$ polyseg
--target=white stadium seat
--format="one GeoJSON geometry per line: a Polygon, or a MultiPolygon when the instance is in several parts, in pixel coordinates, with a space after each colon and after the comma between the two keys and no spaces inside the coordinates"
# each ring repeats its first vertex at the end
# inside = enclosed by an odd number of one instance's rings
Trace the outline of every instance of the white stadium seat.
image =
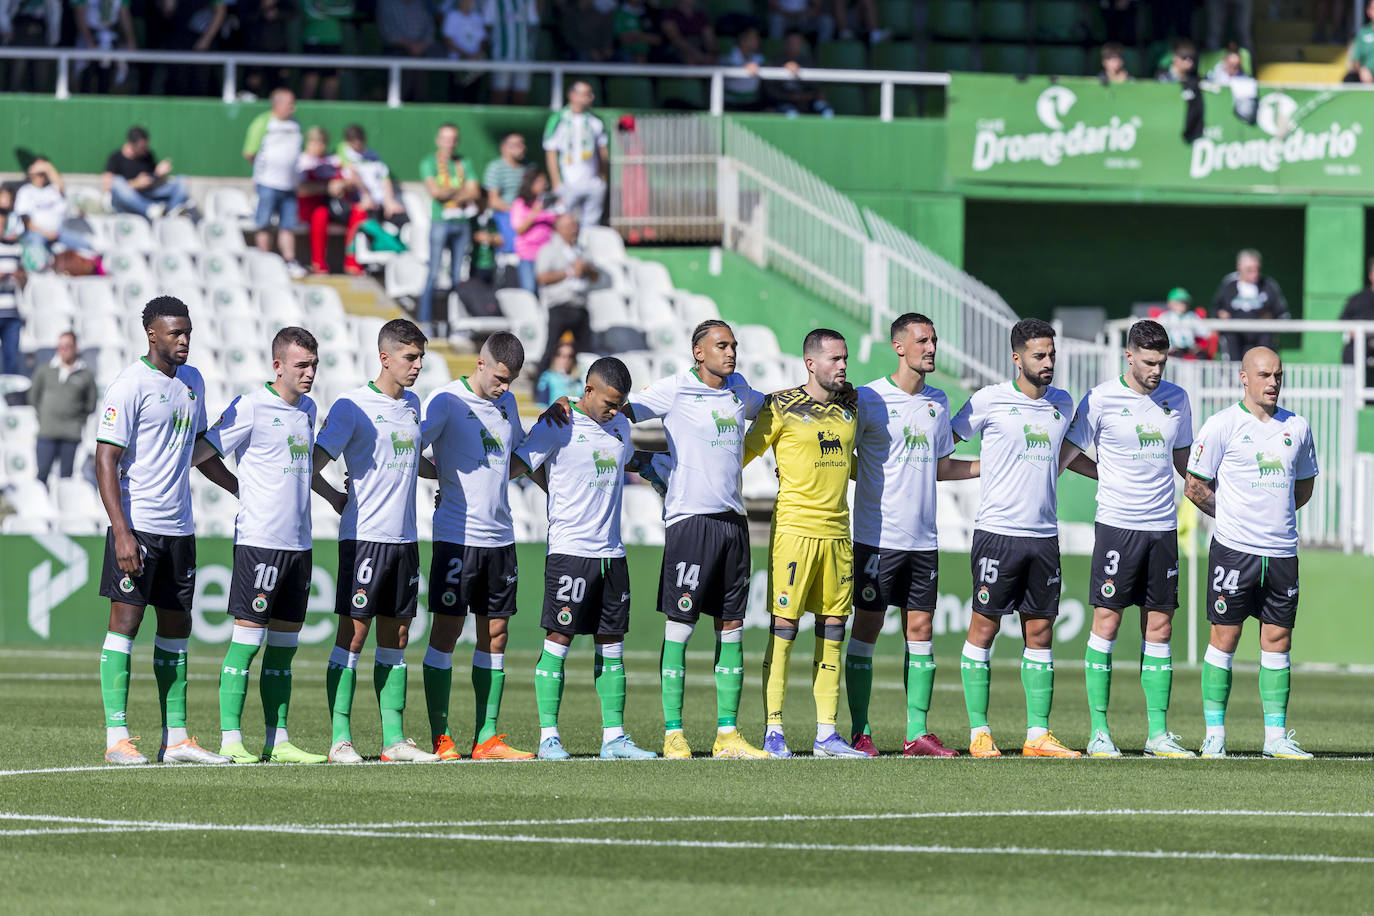
{"type": "Polygon", "coordinates": [[[215,221],[230,221],[250,229],[254,214],[254,205],[247,193],[238,187],[230,186],[220,186],[212,189],[207,197],[206,216],[215,221]]]}
{"type": "Polygon", "coordinates": [[[622,507],[622,535],[627,544],[662,545],[664,541],[663,503],[657,493],[648,485],[628,485],[624,487],[622,507]]]}
{"type": "Polygon", "coordinates": [[[207,218],[202,221],[199,230],[202,246],[206,250],[222,251],[233,253],[247,250],[242,231],[236,218],[207,218]]]}
{"type": "Polygon", "coordinates": [[[159,287],[164,289],[175,284],[195,282],[197,275],[195,266],[190,256],[184,252],[177,250],[164,250],[153,255],[151,259],[154,277],[159,287]]]}
{"type": "Polygon", "coordinates": [[[207,252],[200,260],[199,271],[202,284],[208,288],[233,285],[244,285],[247,279],[236,255],[228,252],[207,252]]]}
{"type": "Polygon", "coordinates": [[[660,263],[651,261],[640,261],[632,265],[631,276],[637,290],[641,293],[668,293],[674,289],[670,276],[666,267],[660,263]]]}
{"type": "Polygon", "coordinates": [[[626,256],[623,240],[618,232],[612,228],[600,226],[586,226],[581,229],[580,240],[589,260],[599,267],[609,267],[611,264],[625,260],[626,256]]]}
{"type": "Polygon", "coordinates": [[[243,255],[243,265],[246,270],[249,285],[256,289],[275,286],[289,289],[291,282],[285,263],[281,256],[275,253],[250,250],[243,255]]]}
{"type": "Polygon", "coordinates": [[[105,254],[102,258],[102,264],[107,274],[118,284],[127,281],[140,281],[146,284],[151,280],[151,274],[146,259],[142,254],[124,251],[116,251],[105,254]]]}
{"type": "Polygon", "coordinates": [[[117,214],[98,220],[98,226],[105,234],[105,248],[120,251],[129,251],[147,254],[159,250],[159,246],[154,238],[148,222],[143,217],[130,214],[117,214]]]}
{"type": "Polygon", "coordinates": [[[416,298],[422,293],[427,280],[428,267],[425,261],[413,253],[405,253],[387,261],[384,271],[384,284],[387,295],[393,298],[409,297],[416,298]]]}
{"type": "Polygon", "coordinates": [[[634,323],[626,300],[618,291],[604,289],[591,291],[588,296],[587,309],[591,329],[595,332],[601,332],[613,327],[629,327],[634,323]]]}
{"type": "Polygon", "coordinates": [[[776,335],[769,326],[745,323],[734,328],[739,345],[740,357],[752,359],[782,355],[776,335]]]}
{"type": "Polygon", "coordinates": [[[165,216],[157,220],[153,226],[153,233],[159,251],[177,251],[191,253],[198,253],[205,247],[194,223],[184,215],[165,216]]]}

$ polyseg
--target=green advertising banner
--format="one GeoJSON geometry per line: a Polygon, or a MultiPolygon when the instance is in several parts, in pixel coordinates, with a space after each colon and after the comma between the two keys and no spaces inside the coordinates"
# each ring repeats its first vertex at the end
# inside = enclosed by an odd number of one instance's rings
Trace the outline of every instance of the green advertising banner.
{"type": "Polygon", "coordinates": [[[1258,98],[1204,83],[1205,124],[1201,136],[1189,144],[1183,137],[1185,106],[1180,85],[1146,82],[1106,85],[1094,79],[955,74],[948,94],[947,168],[954,181],[1047,186],[1138,186],[1209,191],[1232,190],[1374,196],[1374,141],[1363,140],[1364,122],[1374,123],[1374,95],[1356,90],[1258,89],[1258,98]]]}

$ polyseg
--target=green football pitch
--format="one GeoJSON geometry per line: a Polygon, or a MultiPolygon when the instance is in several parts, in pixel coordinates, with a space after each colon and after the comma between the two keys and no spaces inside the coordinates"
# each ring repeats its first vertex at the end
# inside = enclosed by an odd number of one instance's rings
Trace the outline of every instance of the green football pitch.
{"type": "MultiPolygon", "coordinates": [[[[562,726],[573,762],[354,766],[104,767],[96,650],[0,649],[0,907],[9,912],[350,912],[496,909],[520,912],[909,911],[954,904],[992,911],[1369,911],[1374,892],[1374,725],[1367,713],[1371,676],[1321,671],[1295,673],[1290,719],[1318,760],[1259,760],[1260,714],[1255,672],[1237,671],[1230,720],[1231,760],[1142,760],[1143,708],[1133,670],[1118,665],[1112,719],[1123,760],[912,760],[899,757],[904,709],[896,641],[881,643],[872,712],[882,760],[598,761],[599,710],[591,684],[591,646],[578,643],[571,655],[562,726]]],[[[326,750],[323,649],[307,649],[297,661],[291,735],[306,749],[326,750]]],[[[629,729],[642,745],[658,748],[661,734],[655,657],[631,652],[629,658],[629,729]]],[[[504,718],[513,745],[537,744],[531,653],[510,653],[504,718]]],[[[190,656],[190,724],[208,748],[217,748],[217,649],[199,649],[190,656]]],[[[715,709],[708,654],[689,654],[687,735],[698,752],[709,752],[715,709]]],[[[1081,666],[1060,662],[1053,720],[1059,737],[1081,749],[1088,736],[1081,666]]],[[[1018,748],[1025,718],[1015,665],[994,663],[992,725],[1005,751],[1018,748]]],[[[136,651],[130,719],[150,756],[159,742],[147,633],[136,651]]],[[[956,665],[942,659],[931,724],[951,746],[967,736],[956,665]]],[[[1201,736],[1198,674],[1178,671],[1172,725],[1195,748],[1201,736]]],[[[794,749],[810,744],[809,663],[795,664],[788,707],[794,749]]],[[[355,737],[362,753],[378,754],[379,724],[364,675],[355,707],[355,737]]],[[[455,667],[453,717],[457,733],[469,735],[472,705],[463,649],[455,667]]],[[[761,739],[757,651],[752,651],[742,720],[747,737],[761,739]]],[[[411,677],[407,733],[423,742],[427,731],[418,669],[411,677]]],[[[262,730],[255,686],[243,719],[250,744],[262,730]]]]}

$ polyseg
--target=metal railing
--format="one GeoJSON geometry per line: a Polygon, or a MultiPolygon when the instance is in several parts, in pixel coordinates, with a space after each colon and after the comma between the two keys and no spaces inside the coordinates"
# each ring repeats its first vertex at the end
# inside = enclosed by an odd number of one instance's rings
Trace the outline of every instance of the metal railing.
{"type": "Polygon", "coordinates": [[[394,56],[329,56],[325,55],[126,50],[27,48],[0,48],[0,59],[52,61],[58,64],[54,97],[64,100],[72,95],[71,64],[77,61],[220,67],[221,71],[221,99],[226,103],[237,102],[239,69],[246,67],[373,70],[388,73],[387,106],[402,106],[402,75],[410,72],[489,73],[529,73],[550,75],[550,110],[558,110],[564,103],[564,86],[569,76],[588,74],[607,77],[655,77],[705,80],[708,84],[708,113],[719,116],[725,111],[725,80],[757,77],[764,81],[786,82],[800,79],[809,83],[878,85],[880,120],[893,121],[895,86],[942,87],[949,85],[949,73],[806,68],[797,74],[783,67],[761,67],[755,74],[742,67],[620,64],[561,61],[458,61],[436,58],[398,58],[394,56]]]}

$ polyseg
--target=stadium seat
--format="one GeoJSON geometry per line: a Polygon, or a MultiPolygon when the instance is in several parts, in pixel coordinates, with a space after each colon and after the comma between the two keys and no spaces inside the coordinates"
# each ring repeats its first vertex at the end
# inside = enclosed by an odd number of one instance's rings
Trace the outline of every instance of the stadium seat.
{"type": "Polygon", "coordinates": [[[626,485],[623,491],[621,524],[623,537],[627,544],[661,546],[664,542],[663,502],[651,486],[641,485],[626,485]]]}
{"type": "Polygon", "coordinates": [[[201,258],[199,267],[200,279],[205,287],[210,288],[234,285],[242,285],[247,281],[236,255],[222,251],[210,251],[201,258]]]}
{"type": "Polygon", "coordinates": [[[915,71],[920,69],[918,52],[914,44],[907,42],[884,42],[875,46],[873,50],[873,68],[880,70],[915,71]]]}
{"type": "Polygon", "coordinates": [[[656,379],[676,375],[686,371],[692,367],[692,362],[687,354],[663,352],[653,352],[651,359],[653,370],[651,378],[656,379]]]}
{"type": "Polygon", "coordinates": [[[51,527],[48,517],[11,515],[4,518],[0,523],[0,533],[20,535],[41,535],[50,533],[51,527]]]}
{"type": "Polygon", "coordinates": [[[928,21],[931,34],[940,38],[951,39],[972,39],[975,25],[975,9],[973,0],[930,0],[928,8],[928,21]]]}
{"type": "Polygon", "coordinates": [[[916,34],[915,15],[915,3],[911,0],[882,0],[879,12],[879,21],[883,28],[891,32],[892,36],[899,39],[910,39],[916,34]]]}
{"type": "Polygon", "coordinates": [[[606,104],[612,107],[630,109],[652,109],[654,105],[654,93],[652,81],[644,78],[612,77],[606,80],[606,104]]]}
{"type": "Polygon", "coordinates": [[[118,284],[127,281],[139,281],[146,285],[150,285],[152,277],[145,257],[140,254],[121,251],[117,251],[103,256],[102,263],[107,275],[113,277],[118,284]]]}
{"type": "Polygon", "coordinates": [[[670,320],[651,325],[645,327],[645,335],[650,348],[658,352],[687,352],[690,347],[690,338],[677,320],[670,320]]]}
{"type": "Polygon", "coordinates": [[[258,305],[263,321],[263,330],[269,337],[285,326],[303,326],[307,324],[306,312],[289,286],[267,286],[257,288],[258,305]]]}
{"type": "Polygon", "coordinates": [[[201,223],[199,231],[204,248],[208,250],[235,252],[242,252],[247,248],[242,231],[235,218],[205,218],[201,223]]]}
{"type": "Polygon", "coordinates": [[[136,252],[145,254],[157,251],[158,247],[148,223],[143,217],[126,214],[119,214],[102,218],[98,223],[104,234],[107,247],[115,250],[136,252]]]}
{"type": "Polygon", "coordinates": [[[770,326],[754,324],[744,324],[734,328],[742,356],[747,354],[749,358],[776,357],[781,356],[781,352],[776,335],[770,326]]]}
{"type": "Polygon", "coordinates": [[[1036,54],[1036,72],[1049,75],[1070,76],[1085,75],[1087,58],[1083,48],[1070,45],[1059,46],[1047,45],[1038,48],[1036,54]]]}
{"type": "Polygon", "coordinates": [[[83,313],[102,312],[114,313],[122,316],[122,311],[119,307],[111,281],[107,277],[93,276],[69,280],[68,286],[79,311],[83,313]]]}
{"type": "Polygon", "coordinates": [[[197,273],[190,257],[181,251],[173,249],[164,249],[151,257],[155,281],[162,288],[178,283],[194,282],[197,273]]]}
{"type": "Polygon", "coordinates": [[[103,346],[105,342],[123,341],[126,336],[126,328],[119,312],[100,310],[83,310],[79,315],[78,338],[85,341],[98,342],[103,346]]]}
{"type": "Polygon", "coordinates": [[[939,72],[971,72],[976,70],[971,46],[967,44],[932,43],[927,46],[926,69],[939,72]]]}
{"type": "Polygon", "coordinates": [[[52,500],[59,514],[65,518],[70,517],[79,519],[99,521],[104,518],[104,510],[96,488],[82,478],[53,478],[50,483],[50,489],[52,500]]]}
{"type": "Polygon", "coordinates": [[[257,311],[246,288],[240,284],[226,284],[210,287],[208,293],[208,303],[216,314],[242,315],[246,321],[256,321],[257,311]]]}
{"type": "Polygon", "coordinates": [[[648,351],[627,351],[616,354],[618,358],[624,363],[631,376],[632,390],[638,390],[659,377],[654,372],[651,358],[652,354],[648,351]]]}
{"type": "Polygon", "coordinates": [[[607,266],[614,262],[626,260],[625,247],[619,232],[609,227],[599,226],[588,226],[581,229],[580,240],[589,260],[599,266],[607,266]]]}
{"type": "Polygon", "coordinates": [[[744,499],[750,501],[765,500],[770,501],[775,499],[778,491],[778,480],[775,473],[775,466],[771,454],[765,454],[762,458],[751,462],[743,468],[741,493],[744,499]]]}
{"type": "Polygon", "coordinates": [[[702,79],[678,78],[660,78],[656,88],[659,107],[680,110],[685,109],[703,111],[709,109],[709,91],[707,82],[702,79]]]}
{"type": "Polygon", "coordinates": [[[304,283],[293,288],[311,321],[323,319],[342,321],[346,315],[339,294],[333,287],[322,284],[304,283]]]}
{"type": "Polygon", "coordinates": [[[171,283],[160,291],[165,294],[173,296],[184,302],[193,317],[207,312],[207,306],[205,294],[197,278],[188,278],[188,279],[171,283]]]}
{"type": "Polygon", "coordinates": [[[255,289],[273,286],[290,288],[291,280],[282,257],[276,253],[250,250],[243,256],[243,265],[246,270],[249,285],[255,289]]]}
{"type": "Polygon", "coordinates": [[[1021,44],[982,44],[982,71],[1019,75],[1029,74],[1033,69],[1031,55],[1029,46],[1021,44]]]}
{"type": "Polygon", "coordinates": [[[111,213],[110,198],[99,186],[67,180],[65,184],[65,193],[69,206],[69,212],[76,214],[99,215],[111,213]]]}
{"type": "Polygon", "coordinates": [[[1082,5],[1078,0],[1036,0],[1034,15],[1036,40],[1043,42],[1081,42],[1089,38],[1089,28],[1083,14],[1082,5]]]}
{"type": "Polygon", "coordinates": [[[153,234],[159,250],[166,251],[198,252],[205,247],[202,243],[200,234],[191,220],[184,215],[162,217],[153,223],[153,234]]]}
{"type": "Polygon", "coordinates": [[[697,294],[690,294],[680,299],[679,314],[686,328],[694,328],[705,320],[718,320],[722,317],[720,311],[714,300],[708,296],[697,294]]]}
{"type": "Polygon", "coordinates": [[[632,281],[637,292],[641,294],[650,293],[669,293],[673,291],[671,276],[664,265],[655,261],[637,261],[632,264],[630,273],[632,281]]]}
{"type": "Polygon", "coordinates": [[[867,68],[867,46],[864,42],[856,40],[837,40],[820,43],[817,56],[817,63],[823,68],[861,70],[867,68]]]}
{"type": "Polygon", "coordinates": [[[1033,28],[1028,3],[1024,0],[981,0],[979,7],[979,31],[983,37],[1001,41],[1024,41],[1032,38],[1033,28]]]}
{"type": "Polygon", "coordinates": [[[69,290],[66,279],[53,273],[35,273],[28,276],[26,284],[17,304],[21,312],[28,316],[41,312],[60,312],[73,315],[77,310],[77,306],[69,290]]]}
{"type": "Polygon", "coordinates": [[[842,84],[829,84],[824,87],[824,91],[826,100],[837,114],[844,115],[867,115],[867,101],[864,87],[858,85],[842,84]]]}
{"type": "Polygon", "coordinates": [[[503,313],[512,323],[512,332],[527,343],[527,354],[542,354],[544,347],[544,339],[547,332],[547,316],[534,295],[525,290],[517,288],[496,290],[497,301],[503,313]]]}
{"type": "Polygon", "coordinates": [[[229,221],[242,228],[252,228],[254,208],[248,194],[240,188],[232,186],[219,186],[212,189],[207,197],[206,208],[206,215],[209,219],[217,221],[229,221]]]}
{"type": "Polygon", "coordinates": [[[384,286],[387,295],[393,298],[418,298],[423,291],[427,280],[428,264],[412,253],[406,253],[398,256],[386,263],[384,270],[384,286]]]}

